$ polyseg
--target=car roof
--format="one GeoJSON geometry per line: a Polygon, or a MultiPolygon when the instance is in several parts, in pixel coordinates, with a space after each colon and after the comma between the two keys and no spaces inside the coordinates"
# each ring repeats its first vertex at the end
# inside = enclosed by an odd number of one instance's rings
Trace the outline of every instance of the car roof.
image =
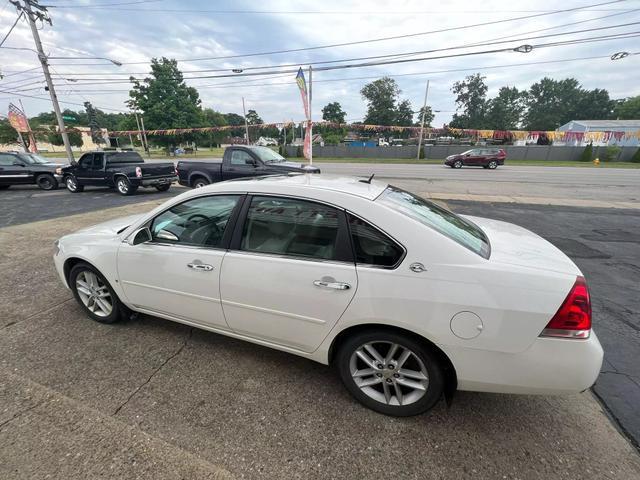
{"type": "MultiPolygon", "coordinates": [[[[288,174],[286,175],[275,175],[237,179],[224,182],[215,183],[204,188],[217,191],[236,189],[236,186],[242,185],[242,190],[268,193],[279,193],[286,194],[289,189],[297,189],[301,187],[324,191],[338,192],[357,196],[371,200],[375,199],[388,187],[387,183],[374,180],[367,184],[368,177],[359,177],[325,174],[288,174]]],[[[202,192],[202,188],[197,190],[202,192]]]]}

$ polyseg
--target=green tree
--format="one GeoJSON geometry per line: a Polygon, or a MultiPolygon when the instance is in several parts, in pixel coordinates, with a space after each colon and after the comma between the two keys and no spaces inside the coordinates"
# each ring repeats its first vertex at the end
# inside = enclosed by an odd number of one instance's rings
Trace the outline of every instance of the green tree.
{"type": "Polygon", "coordinates": [[[574,119],[581,120],[601,120],[610,119],[613,113],[615,102],[610,99],[608,91],[603,89],[597,89],[591,90],[585,90],[581,89],[580,95],[575,107],[574,116],[567,121],[574,119]]]}
{"type": "Polygon", "coordinates": [[[435,115],[429,105],[425,107],[421,107],[417,115],[416,125],[421,126],[423,111],[425,115],[424,123],[425,127],[431,127],[431,123],[434,121],[435,115]]]}
{"type": "Polygon", "coordinates": [[[10,125],[9,121],[4,119],[0,119],[0,144],[13,144],[18,143],[18,135],[15,129],[10,125]]]}
{"type": "Polygon", "coordinates": [[[592,161],[593,153],[593,147],[592,143],[589,143],[585,148],[581,155],[579,160],[583,162],[590,162],[592,161]]]}
{"type": "Polygon", "coordinates": [[[246,115],[247,123],[250,125],[254,125],[263,124],[264,122],[255,110],[249,109],[246,115]]]}
{"type": "MultiPolygon", "coordinates": [[[[145,127],[150,130],[156,129],[189,128],[199,127],[202,122],[201,100],[196,89],[185,84],[182,73],[178,68],[176,59],[158,58],[151,59],[151,76],[146,78],[141,82],[130,77],[134,85],[129,93],[130,99],[127,103],[131,108],[143,111],[145,127]]],[[[181,140],[192,140],[196,135],[190,134],[179,136],[158,136],[153,139],[154,143],[164,146],[172,145],[181,140]]]]}
{"type": "Polygon", "coordinates": [[[480,72],[466,77],[463,81],[453,83],[452,91],[456,96],[456,100],[457,110],[461,110],[461,114],[456,112],[453,116],[450,126],[456,128],[479,128],[483,125],[487,104],[486,95],[488,88],[484,81],[486,77],[482,76],[480,72]]]}
{"type": "MultiPolygon", "coordinates": [[[[69,139],[71,146],[82,147],[83,145],[82,135],[80,131],[74,128],[67,127],[67,135],[69,139]]],[[[59,146],[63,146],[64,144],[61,134],[54,128],[50,129],[48,134],[47,141],[53,145],[59,146]]]]}
{"type": "Polygon", "coordinates": [[[640,163],[640,149],[639,147],[631,158],[630,161],[634,163],[640,163]]]}
{"type": "Polygon", "coordinates": [[[515,87],[500,87],[498,95],[487,102],[486,115],[485,121],[477,128],[482,128],[500,130],[513,130],[519,128],[523,113],[525,104],[526,92],[521,92],[515,87]]]}
{"type": "Polygon", "coordinates": [[[331,122],[342,124],[345,123],[346,112],[344,112],[339,102],[332,102],[322,107],[322,119],[326,121],[331,122]]]}
{"type": "Polygon", "coordinates": [[[613,113],[613,117],[617,119],[640,119],[640,95],[637,96],[621,99],[614,101],[613,113]]]}
{"type": "Polygon", "coordinates": [[[395,80],[389,77],[384,77],[367,84],[362,88],[360,93],[367,103],[367,112],[364,121],[365,124],[386,125],[394,125],[396,118],[396,102],[401,92],[395,80]]]}
{"type": "Polygon", "coordinates": [[[105,143],[97,118],[97,114],[95,110],[90,102],[85,102],[84,105],[88,121],[88,126],[90,130],[90,134],[93,142],[97,144],[105,143]]]}
{"type": "Polygon", "coordinates": [[[404,126],[412,126],[414,114],[409,100],[406,99],[399,102],[396,108],[396,112],[394,122],[395,125],[404,126]]]}

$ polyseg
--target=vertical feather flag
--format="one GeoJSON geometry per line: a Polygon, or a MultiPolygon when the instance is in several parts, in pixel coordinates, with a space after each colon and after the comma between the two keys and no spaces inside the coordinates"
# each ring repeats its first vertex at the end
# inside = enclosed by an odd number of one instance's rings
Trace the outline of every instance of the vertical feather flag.
{"type": "Polygon", "coordinates": [[[310,150],[311,148],[311,121],[309,111],[308,93],[307,88],[306,82],[302,68],[300,68],[296,76],[296,82],[300,90],[302,100],[305,112],[305,117],[307,121],[303,150],[304,156],[305,158],[309,159],[311,154],[310,150]]]}

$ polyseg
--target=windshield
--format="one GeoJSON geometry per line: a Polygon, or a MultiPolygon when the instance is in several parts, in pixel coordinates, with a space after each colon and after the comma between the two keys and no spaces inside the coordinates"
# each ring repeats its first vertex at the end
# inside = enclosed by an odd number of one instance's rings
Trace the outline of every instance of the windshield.
{"type": "Polygon", "coordinates": [[[269,148],[265,147],[255,147],[251,149],[263,162],[268,163],[284,162],[286,159],[273,150],[269,148]]]}
{"type": "Polygon", "coordinates": [[[20,157],[25,161],[30,164],[46,164],[51,162],[47,159],[39,155],[35,154],[21,154],[20,157]]]}
{"type": "Polygon", "coordinates": [[[431,202],[390,185],[376,200],[435,230],[485,258],[489,258],[490,247],[487,237],[481,229],[471,222],[431,202]]]}

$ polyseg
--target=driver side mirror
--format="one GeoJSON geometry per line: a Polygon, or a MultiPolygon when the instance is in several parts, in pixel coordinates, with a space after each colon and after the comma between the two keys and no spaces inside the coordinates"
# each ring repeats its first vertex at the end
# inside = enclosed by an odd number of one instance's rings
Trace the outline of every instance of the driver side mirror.
{"type": "Polygon", "coordinates": [[[467,153],[466,155],[465,153],[465,157],[468,157],[472,154],[467,153]]]}
{"type": "Polygon", "coordinates": [[[142,227],[135,232],[130,238],[129,244],[133,246],[148,242],[152,240],[151,230],[147,227],[142,227]]]}
{"type": "Polygon", "coordinates": [[[18,161],[14,161],[13,164],[13,166],[19,166],[23,167],[24,165],[24,164],[18,161]]]}

